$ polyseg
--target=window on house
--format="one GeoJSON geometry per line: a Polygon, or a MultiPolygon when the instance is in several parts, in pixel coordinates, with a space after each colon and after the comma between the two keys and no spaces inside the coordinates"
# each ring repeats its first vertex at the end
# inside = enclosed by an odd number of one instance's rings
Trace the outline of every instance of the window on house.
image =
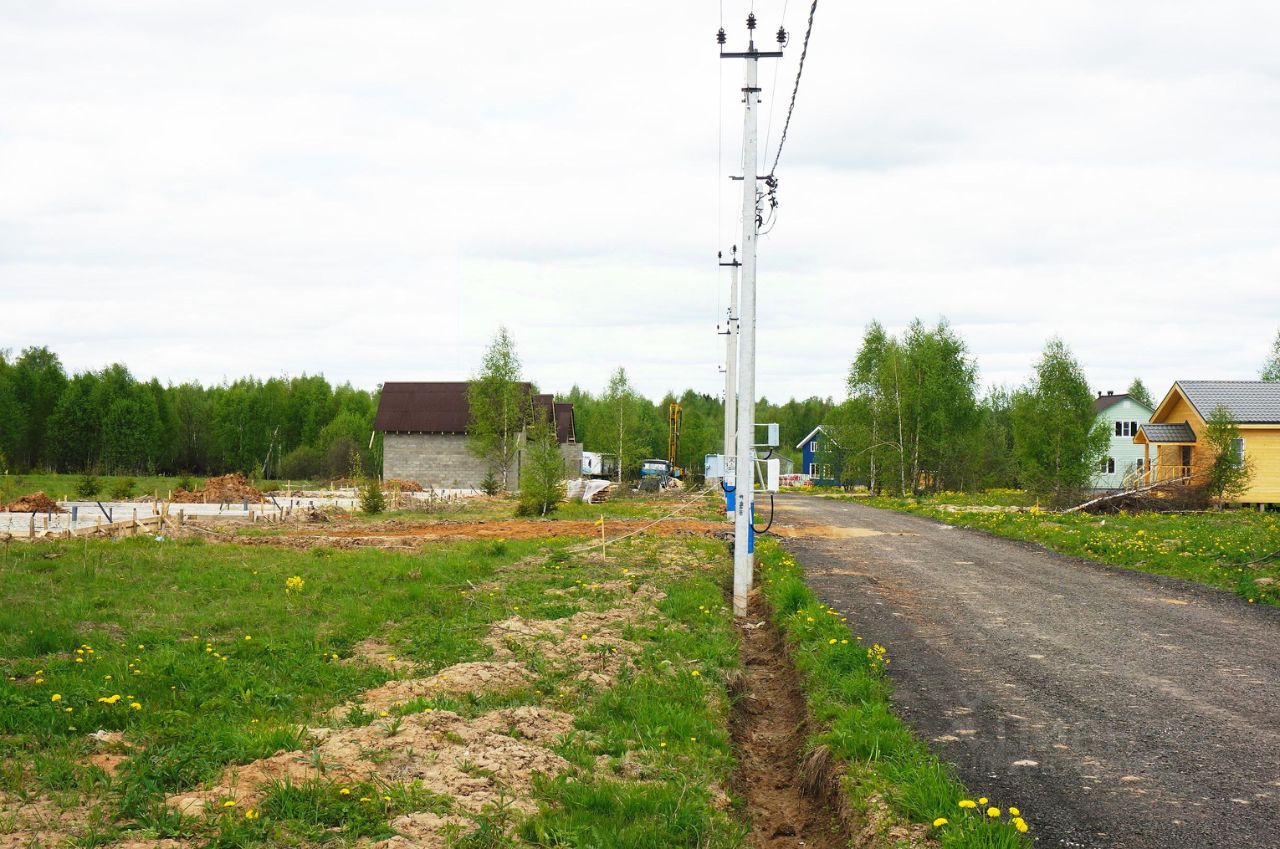
{"type": "Polygon", "coordinates": [[[1128,435],[1133,436],[1137,435],[1138,431],[1138,422],[1134,421],[1129,422],[1130,430],[1128,435]]]}
{"type": "Polygon", "coordinates": [[[818,449],[818,444],[817,440],[813,440],[810,444],[810,451],[816,453],[818,449]]]}
{"type": "Polygon", "coordinates": [[[1233,440],[1232,452],[1234,461],[1237,466],[1242,466],[1245,461],[1245,440],[1242,438],[1237,438],[1233,440]]]}
{"type": "Polygon", "coordinates": [[[1144,458],[1138,458],[1136,461],[1136,470],[1141,473],[1144,469],[1144,458]]]}
{"type": "Polygon", "coordinates": [[[1115,436],[1122,436],[1124,435],[1122,431],[1124,423],[1118,421],[1114,423],[1115,429],[1115,436]]]}
{"type": "Polygon", "coordinates": [[[1115,462],[1114,458],[1109,457],[1102,460],[1100,464],[1100,472],[1106,474],[1114,474],[1115,470],[1115,462]]]}

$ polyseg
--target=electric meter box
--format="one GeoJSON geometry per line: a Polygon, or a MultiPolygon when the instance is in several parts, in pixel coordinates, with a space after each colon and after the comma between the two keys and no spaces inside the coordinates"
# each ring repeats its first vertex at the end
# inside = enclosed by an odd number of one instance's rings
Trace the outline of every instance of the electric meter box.
{"type": "Polygon", "coordinates": [[[779,492],[780,486],[780,480],[781,460],[776,459],[760,460],[757,461],[760,471],[760,475],[763,486],[763,491],[773,493],[779,492]]]}
{"type": "Polygon", "coordinates": [[[778,423],[756,423],[757,430],[756,435],[757,440],[761,439],[761,429],[764,428],[763,441],[756,441],[756,447],[771,448],[776,448],[780,444],[778,423]]]}

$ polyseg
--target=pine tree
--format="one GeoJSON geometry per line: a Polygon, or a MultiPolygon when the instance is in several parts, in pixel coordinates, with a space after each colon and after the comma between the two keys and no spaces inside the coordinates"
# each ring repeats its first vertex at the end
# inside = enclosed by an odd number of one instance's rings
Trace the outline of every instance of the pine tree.
{"type": "Polygon", "coordinates": [[[538,415],[529,429],[521,466],[520,494],[518,511],[523,515],[545,516],[554,511],[565,496],[566,464],[557,439],[555,428],[545,415],[538,415]]]}
{"type": "Polygon", "coordinates": [[[1155,404],[1149,391],[1140,377],[1135,377],[1127,390],[1127,394],[1132,398],[1150,408],[1154,409],[1155,404]]]}

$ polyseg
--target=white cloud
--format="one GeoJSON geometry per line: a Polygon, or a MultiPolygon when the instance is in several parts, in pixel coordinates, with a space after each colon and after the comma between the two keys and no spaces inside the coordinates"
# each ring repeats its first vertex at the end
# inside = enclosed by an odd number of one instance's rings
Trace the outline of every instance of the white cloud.
{"type": "MultiPolygon", "coordinates": [[[[126,361],[138,374],[178,380],[309,371],[371,387],[382,380],[466,377],[496,324],[511,326],[531,378],[548,388],[600,387],[618,363],[651,395],[687,386],[716,393],[721,342],[714,334],[728,280],[714,268],[715,252],[736,241],[737,198],[740,64],[715,57],[716,6],[710,3],[496,4],[186,2],[26,3],[0,21],[0,73],[7,99],[0,117],[0,347],[50,343],[74,369],[126,361]]],[[[1277,325],[1280,215],[1280,60],[1273,48],[1280,7],[1250,0],[951,4],[930,0],[898,6],[822,5],[782,166],[779,223],[761,245],[760,391],[772,397],[837,394],[865,323],[876,317],[893,329],[946,314],[969,341],[989,383],[1023,381],[1047,336],[1062,335],[1100,389],[1121,389],[1138,373],[1158,392],[1176,377],[1251,377],[1277,325]]],[[[787,4],[793,42],[777,71],[761,68],[770,151],[778,142],[808,3],[787,4]]],[[[769,38],[783,3],[760,1],[755,9],[769,38]]],[[[730,39],[740,40],[745,10],[726,2],[730,39]]]]}

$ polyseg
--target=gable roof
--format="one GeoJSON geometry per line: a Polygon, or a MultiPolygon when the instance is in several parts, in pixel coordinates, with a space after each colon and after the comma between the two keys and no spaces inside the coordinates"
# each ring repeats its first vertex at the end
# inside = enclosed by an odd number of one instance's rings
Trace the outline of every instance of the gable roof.
{"type": "Polygon", "coordinates": [[[1170,443],[1181,444],[1196,443],[1195,433],[1189,423],[1148,423],[1140,425],[1138,434],[1151,444],[1170,443]]]}
{"type": "Polygon", "coordinates": [[[1123,401],[1128,400],[1150,411],[1150,407],[1127,393],[1121,394],[1113,394],[1109,393],[1104,395],[1100,394],[1094,401],[1095,413],[1099,414],[1116,405],[1123,401]]]}
{"type": "Polygon", "coordinates": [[[562,444],[576,441],[576,431],[573,404],[554,401],[554,395],[549,394],[533,395],[532,402],[535,414],[554,419],[557,441],[562,444]]]}
{"type": "Polygon", "coordinates": [[[1256,381],[1228,381],[1194,380],[1176,382],[1174,388],[1180,390],[1202,419],[1207,420],[1219,406],[1224,408],[1237,424],[1280,424],[1280,382],[1256,381]]]}
{"type": "MultiPolygon", "coordinates": [[[[380,432],[465,434],[470,420],[470,411],[467,397],[468,381],[455,382],[391,382],[383,385],[373,429],[380,432]]],[[[526,393],[531,389],[529,384],[522,382],[521,386],[526,393]]]]}
{"type": "Polygon", "coordinates": [[[798,450],[802,450],[806,443],[810,441],[820,432],[829,438],[832,443],[838,447],[843,447],[826,431],[824,426],[819,424],[794,447],[798,450]]]}

